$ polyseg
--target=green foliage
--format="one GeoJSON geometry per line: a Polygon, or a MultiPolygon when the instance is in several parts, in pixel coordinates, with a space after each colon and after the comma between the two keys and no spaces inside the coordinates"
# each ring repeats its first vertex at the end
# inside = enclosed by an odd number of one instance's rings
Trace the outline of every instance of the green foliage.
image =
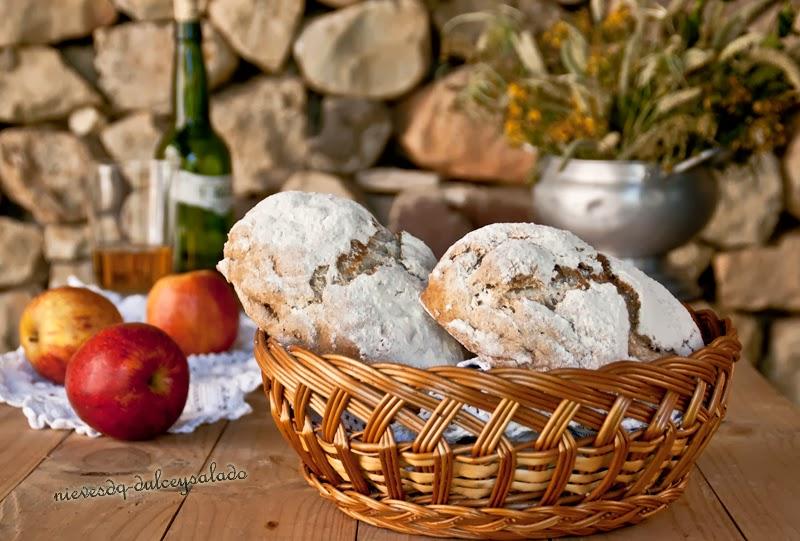
{"type": "Polygon", "coordinates": [[[461,96],[461,104],[503,119],[506,136],[516,144],[530,144],[547,153],[599,159],[630,159],[658,162],[666,168],[709,149],[727,148],[735,160],[744,161],[750,154],[785,145],[787,116],[800,102],[799,38],[793,28],[795,14],[789,2],[778,0],[756,0],[730,13],[724,0],[674,0],[666,7],[652,0],[622,0],[611,10],[605,1],[593,1],[583,9],[567,14],[544,32],[537,33],[521,13],[505,5],[490,12],[471,13],[454,18],[445,27],[445,50],[448,33],[465,22],[485,21],[487,25],[469,61],[475,68],[461,96]],[[777,12],[773,27],[764,32],[753,29],[752,22],[771,9],[777,12]]]}

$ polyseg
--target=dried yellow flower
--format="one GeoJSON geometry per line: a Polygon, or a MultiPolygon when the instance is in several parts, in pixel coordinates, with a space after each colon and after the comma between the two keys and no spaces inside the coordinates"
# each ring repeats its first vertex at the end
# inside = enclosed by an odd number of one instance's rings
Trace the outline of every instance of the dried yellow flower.
{"type": "Polygon", "coordinates": [[[583,118],[582,126],[584,130],[586,135],[590,136],[594,136],[597,131],[597,125],[595,119],[591,117],[587,116],[583,118]]]}
{"type": "Polygon", "coordinates": [[[575,114],[573,113],[566,118],[557,121],[552,124],[548,132],[548,135],[551,140],[557,144],[562,145],[575,139],[577,135],[575,114]]]}
{"type": "Polygon", "coordinates": [[[614,2],[597,23],[591,18],[594,12],[584,6],[570,11],[543,32],[534,31],[528,22],[503,15],[481,35],[480,53],[468,60],[491,68],[479,73],[484,87],[470,96],[474,104],[502,115],[501,127],[511,143],[529,142],[543,152],[556,154],[577,148],[576,156],[623,157],[656,161],[666,166],[706,148],[730,144],[738,161],[754,151],[785,144],[791,111],[800,104],[796,51],[775,42],[776,35],[753,45],[745,27],[740,28],[717,15],[715,10],[698,9],[697,1],[672,2],[679,10],[674,17],[655,17],[649,2],[614,2]],[[752,56],[751,48],[779,48],[770,58],[794,57],[775,65],[752,56]],[[671,108],[658,109],[672,95],[692,97],[671,108]],[[725,47],[742,38],[732,50],[736,54],[720,55],[715,47],[725,47]],[[577,141],[595,143],[582,146],[569,146],[577,141]],[[749,47],[737,49],[740,43],[749,47]]]}
{"type": "Polygon", "coordinates": [[[508,86],[506,91],[508,96],[514,99],[524,100],[527,96],[527,90],[521,85],[515,82],[511,82],[508,86]]]}
{"type": "Polygon", "coordinates": [[[543,33],[541,39],[543,44],[554,49],[559,49],[569,33],[569,29],[568,25],[565,21],[561,20],[557,22],[550,28],[543,33]]]}
{"type": "Polygon", "coordinates": [[[526,117],[529,122],[533,124],[535,124],[541,121],[542,116],[540,111],[536,109],[530,109],[527,114],[526,117]]]}
{"type": "Polygon", "coordinates": [[[634,21],[629,7],[626,3],[621,5],[610,11],[602,22],[601,25],[602,30],[608,34],[616,34],[625,31],[628,26],[634,21]]]}
{"type": "Polygon", "coordinates": [[[504,126],[504,132],[507,139],[514,144],[521,144],[525,142],[525,136],[520,124],[518,121],[511,119],[506,119],[504,126]]]}
{"type": "Polygon", "coordinates": [[[566,118],[554,121],[546,131],[546,136],[554,143],[558,145],[562,145],[578,139],[591,138],[597,136],[599,129],[598,123],[594,117],[573,110],[566,118]]]}

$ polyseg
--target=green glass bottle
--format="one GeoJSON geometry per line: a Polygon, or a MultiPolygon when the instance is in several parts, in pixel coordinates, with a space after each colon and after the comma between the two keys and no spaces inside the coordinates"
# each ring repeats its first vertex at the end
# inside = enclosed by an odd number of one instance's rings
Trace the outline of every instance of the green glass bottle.
{"type": "Polygon", "coordinates": [[[174,0],[175,18],[175,57],[173,79],[173,123],[157,147],[156,158],[172,162],[178,169],[172,180],[171,195],[171,216],[174,238],[174,269],[179,272],[200,269],[213,269],[221,258],[224,244],[233,221],[231,167],[230,153],[225,143],[214,131],[211,125],[209,111],[209,93],[202,50],[202,35],[197,0],[174,0]]]}

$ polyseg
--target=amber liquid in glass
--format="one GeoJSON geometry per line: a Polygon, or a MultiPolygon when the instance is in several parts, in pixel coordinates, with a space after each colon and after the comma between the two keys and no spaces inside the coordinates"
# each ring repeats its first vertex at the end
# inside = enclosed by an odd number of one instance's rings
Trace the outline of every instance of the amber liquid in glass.
{"type": "Polygon", "coordinates": [[[137,293],[146,293],[158,279],[172,273],[172,248],[168,246],[126,245],[117,245],[96,248],[92,253],[96,283],[102,288],[126,294],[137,293]]]}

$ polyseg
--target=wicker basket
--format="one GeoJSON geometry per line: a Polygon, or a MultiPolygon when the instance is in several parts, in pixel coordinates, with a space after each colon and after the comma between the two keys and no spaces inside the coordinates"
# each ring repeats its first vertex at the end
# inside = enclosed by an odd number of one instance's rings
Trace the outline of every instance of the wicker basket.
{"type": "Polygon", "coordinates": [[[486,374],[472,369],[442,366],[424,370],[393,364],[368,365],[339,355],[317,355],[296,346],[286,349],[260,331],[256,337],[256,358],[263,372],[264,386],[276,426],[301,458],[306,480],[347,514],[364,522],[405,533],[444,537],[516,539],[585,535],[636,523],[666,507],[683,493],[692,466],[724,418],[733,368],[741,348],[732,324],[707,310],[692,314],[702,331],[706,346],[687,357],[669,356],[647,363],[620,360],[599,370],[563,369],[544,373],[522,369],[496,369],[486,374]],[[520,442],[508,439],[505,428],[512,421],[537,432],[530,441],[520,442]],[[447,425],[456,425],[475,436],[452,444],[444,436],[447,425]],[[392,428],[402,424],[415,439],[399,444],[392,428]],[[624,418],[640,421],[637,431],[622,426],[624,418]],[[491,414],[482,418],[461,407],[473,406],[491,414]],[[575,436],[570,421],[585,427],[582,438],[575,436]],[[364,420],[359,429],[352,429],[353,419],[364,420]],[[675,409],[682,417],[675,423],[675,409]]]}

